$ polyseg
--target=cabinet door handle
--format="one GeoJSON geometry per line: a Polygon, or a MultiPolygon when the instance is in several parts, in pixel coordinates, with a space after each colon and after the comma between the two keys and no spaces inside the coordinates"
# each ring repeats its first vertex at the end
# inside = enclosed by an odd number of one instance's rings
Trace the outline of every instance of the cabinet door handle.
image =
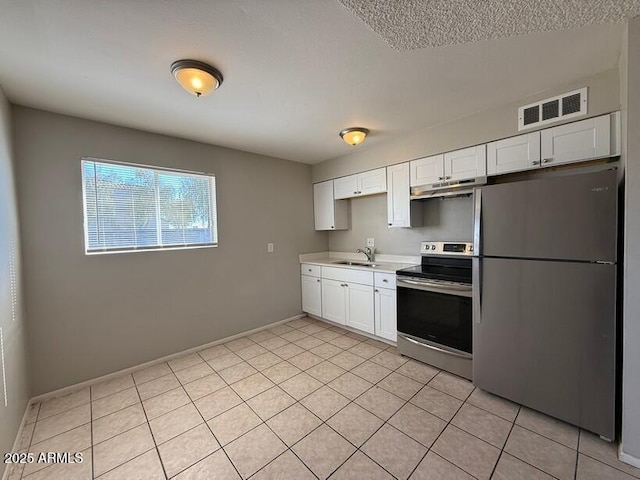
{"type": "Polygon", "coordinates": [[[353,194],[358,194],[358,192],[356,191],[354,191],[353,194]]]}
{"type": "Polygon", "coordinates": [[[388,280],[386,279],[381,280],[385,283],[388,283],[388,280]]]}
{"type": "Polygon", "coordinates": [[[317,282],[321,282],[321,280],[319,279],[317,279],[317,282]]]}
{"type": "Polygon", "coordinates": [[[312,269],[308,269],[309,272],[312,272],[312,269]]]}
{"type": "Polygon", "coordinates": [[[375,293],[379,293],[379,290],[377,289],[374,290],[375,293]]]}
{"type": "Polygon", "coordinates": [[[543,164],[550,163],[552,160],[552,158],[546,158],[545,159],[544,158],[542,162],[543,164]]]}
{"type": "Polygon", "coordinates": [[[388,226],[392,226],[393,224],[392,223],[388,223],[388,226]]]}
{"type": "Polygon", "coordinates": [[[447,180],[451,179],[451,176],[446,176],[445,179],[447,180]]]}
{"type": "Polygon", "coordinates": [[[533,161],[530,163],[535,166],[540,164],[540,162],[538,161],[533,161]]]}
{"type": "Polygon", "coordinates": [[[336,227],[332,226],[331,225],[331,229],[334,229],[336,227]]]}
{"type": "Polygon", "coordinates": [[[438,180],[444,180],[444,177],[440,176],[439,175],[438,180]]]}

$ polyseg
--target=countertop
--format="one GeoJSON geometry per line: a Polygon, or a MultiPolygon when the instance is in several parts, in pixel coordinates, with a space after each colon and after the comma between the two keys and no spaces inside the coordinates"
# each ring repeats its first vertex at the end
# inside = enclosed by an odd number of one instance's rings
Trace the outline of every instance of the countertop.
{"type": "Polygon", "coordinates": [[[390,273],[395,273],[397,270],[411,266],[420,264],[421,256],[402,256],[394,255],[374,254],[374,261],[375,267],[365,266],[336,264],[336,262],[345,261],[353,261],[357,262],[368,263],[364,254],[360,254],[348,252],[318,252],[320,253],[301,254],[299,257],[300,263],[316,265],[367,271],[390,273]]]}

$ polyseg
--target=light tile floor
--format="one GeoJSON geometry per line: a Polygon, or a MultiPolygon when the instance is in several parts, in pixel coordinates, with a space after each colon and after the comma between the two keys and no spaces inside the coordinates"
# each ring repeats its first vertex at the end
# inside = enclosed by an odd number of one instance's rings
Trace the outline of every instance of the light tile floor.
{"type": "Polygon", "coordinates": [[[477,479],[514,480],[596,480],[640,478],[640,470],[617,461],[615,448],[594,435],[474,388],[470,382],[398,355],[394,347],[306,317],[133,373],[33,406],[20,445],[22,452],[83,452],[83,464],[30,464],[12,466],[9,480],[56,480],[255,479],[404,479],[455,480],[477,479]]]}

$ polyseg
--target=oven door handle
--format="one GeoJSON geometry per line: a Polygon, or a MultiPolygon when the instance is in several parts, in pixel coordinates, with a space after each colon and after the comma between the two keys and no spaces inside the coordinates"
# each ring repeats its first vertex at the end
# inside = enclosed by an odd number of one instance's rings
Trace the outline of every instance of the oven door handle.
{"type": "Polygon", "coordinates": [[[471,354],[464,354],[451,351],[418,341],[404,335],[400,335],[403,339],[417,345],[424,347],[443,353],[462,358],[469,359],[473,358],[471,354]]]}
{"type": "Polygon", "coordinates": [[[472,296],[472,286],[452,285],[447,285],[419,280],[413,280],[402,278],[397,278],[397,287],[403,287],[439,293],[470,297],[472,296]]]}

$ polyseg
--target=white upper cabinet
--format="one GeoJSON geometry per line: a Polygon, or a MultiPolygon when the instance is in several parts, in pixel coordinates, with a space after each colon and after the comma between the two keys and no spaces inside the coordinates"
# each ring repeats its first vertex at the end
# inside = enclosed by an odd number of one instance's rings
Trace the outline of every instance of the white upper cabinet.
{"type": "Polygon", "coordinates": [[[444,155],[444,163],[445,181],[457,181],[471,179],[486,176],[486,146],[485,144],[446,153],[444,155]]]}
{"type": "Polygon", "coordinates": [[[415,187],[440,183],[459,181],[481,177],[486,175],[486,145],[481,145],[414,160],[410,162],[410,186],[415,187]]]}
{"type": "Polygon", "coordinates": [[[381,169],[372,170],[358,175],[359,179],[359,186],[358,195],[368,195],[372,194],[383,193],[387,191],[387,187],[386,168],[379,168],[381,169]]]}
{"type": "Polygon", "coordinates": [[[314,208],[315,230],[341,230],[349,228],[349,207],[348,202],[334,200],[334,180],[319,183],[314,184],[314,208]]]}
{"type": "Polygon", "coordinates": [[[618,113],[588,119],[547,129],[541,132],[541,148],[542,166],[551,166],[568,163],[606,157],[619,154],[618,147],[619,142],[617,138],[619,117],[618,113]]]}
{"type": "Polygon", "coordinates": [[[334,199],[343,199],[387,192],[386,168],[382,168],[340,178],[334,180],[335,184],[334,199]]]}
{"type": "Polygon", "coordinates": [[[409,162],[397,165],[387,167],[387,195],[388,227],[410,227],[422,225],[422,202],[410,202],[410,167],[409,162]]]}
{"type": "Polygon", "coordinates": [[[335,188],[334,193],[334,199],[344,199],[352,197],[357,196],[358,188],[358,175],[350,175],[350,176],[338,178],[334,180],[334,184],[335,188]]]}
{"type": "Polygon", "coordinates": [[[410,162],[410,187],[413,187],[438,183],[444,181],[444,155],[442,154],[421,158],[410,162]]]}
{"type": "Polygon", "coordinates": [[[487,148],[487,175],[495,175],[525,170],[537,167],[540,163],[541,159],[540,146],[540,131],[488,143],[487,148]]]}

